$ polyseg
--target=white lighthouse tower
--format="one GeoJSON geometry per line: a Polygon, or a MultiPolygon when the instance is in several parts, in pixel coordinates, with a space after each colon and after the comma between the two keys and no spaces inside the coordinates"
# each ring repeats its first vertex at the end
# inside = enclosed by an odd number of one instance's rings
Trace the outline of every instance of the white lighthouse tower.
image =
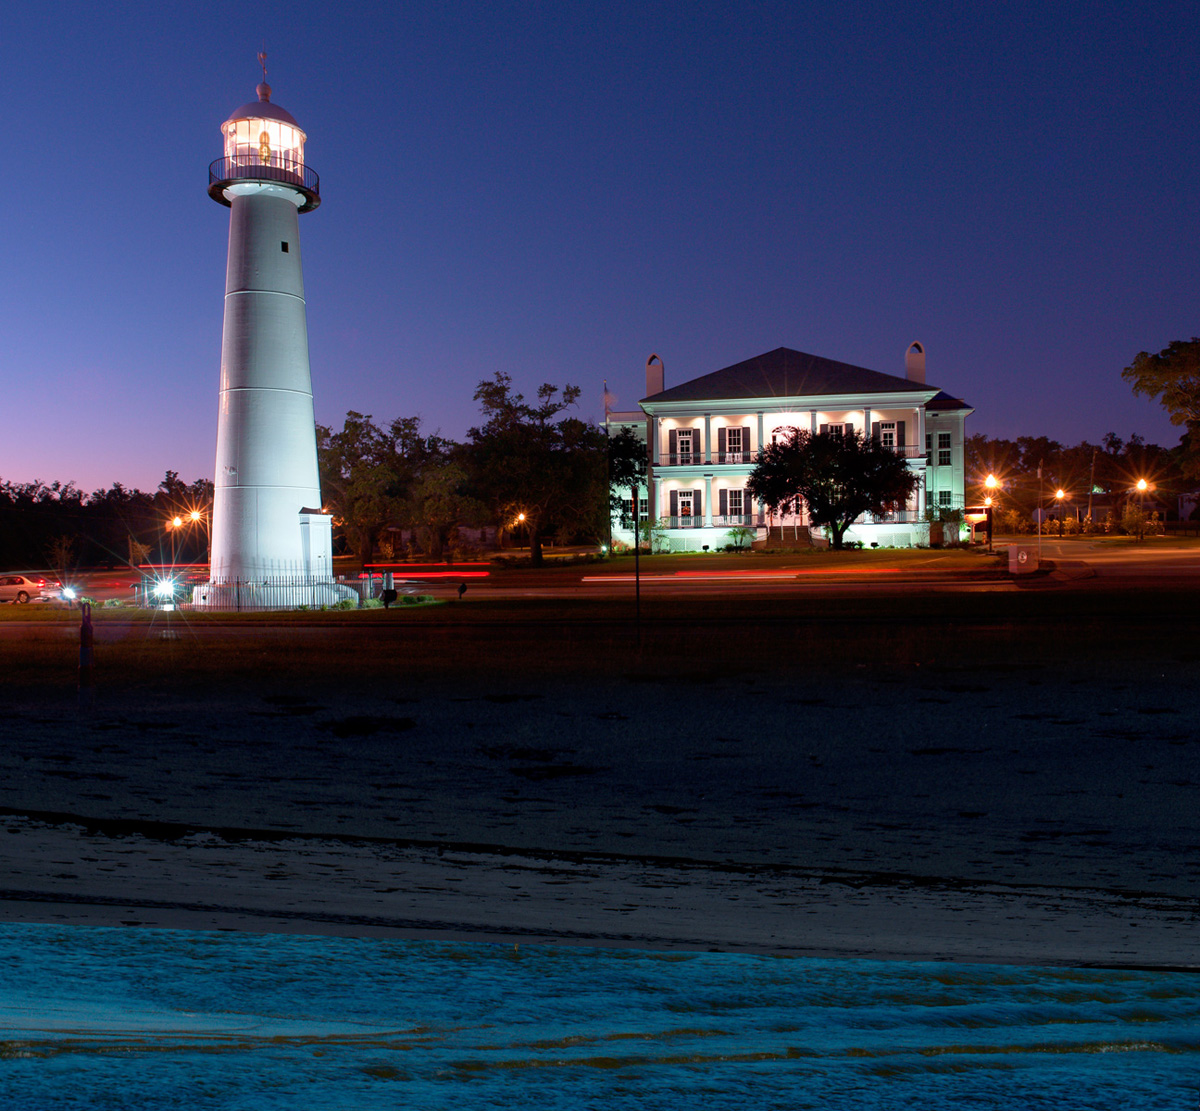
{"type": "Polygon", "coordinates": [[[257,88],[258,100],[240,107],[223,123],[224,154],[210,165],[208,195],[231,209],[220,379],[210,582],[194,589],[195,604],[213,606],[291,606],[335,601],[345,591],[332,581],[331,520],[321,509],[298,217],[320,205],[318,176],[304,161],[305,134],[290,113],[270,101],[271,89],[266,83],[265,55],[261,55],[264,81],[257,88]]]}

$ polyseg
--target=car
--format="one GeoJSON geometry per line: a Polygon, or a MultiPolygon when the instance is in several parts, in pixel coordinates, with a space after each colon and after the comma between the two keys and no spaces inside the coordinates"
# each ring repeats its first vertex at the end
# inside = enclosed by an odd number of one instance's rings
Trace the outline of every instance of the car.
{"type": "Polygon", "coordinates": [[[27,603],[33,600],[48,600],[52,591],[61,590],[60,584],[41,576],[33,576],[22,574],[0,575],[0,602],[27,603]]]}

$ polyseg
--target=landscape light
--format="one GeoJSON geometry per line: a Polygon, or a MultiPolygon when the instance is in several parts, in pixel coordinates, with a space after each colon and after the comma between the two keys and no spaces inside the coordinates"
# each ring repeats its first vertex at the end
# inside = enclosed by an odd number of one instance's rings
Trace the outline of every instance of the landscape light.
{"type": "Polygon", "coordinates": [[[159,597],[169,597],[173,592],[173,582],[169,579],[162,579],[157,581],[154,588],[154,594],[159,597]]]}
{"type": "Polygon", "coordinates": [[[993,473],[989,473],[986,478],[984,484],[989,490],[994,489],[1000,484],[993,473]]]}

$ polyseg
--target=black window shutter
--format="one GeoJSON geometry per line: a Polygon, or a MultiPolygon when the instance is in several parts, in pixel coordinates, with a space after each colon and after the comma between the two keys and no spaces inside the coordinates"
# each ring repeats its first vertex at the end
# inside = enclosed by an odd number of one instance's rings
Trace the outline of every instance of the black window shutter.
{"type": "Polygon", "coordinates": [[[747,454],[750,450],[750,430],[749,426],[741,426],[742,440],[742,452],[747,454]]]}
{"type": "Polygon", "coordinates": [[[719,515],[723,517],[728,515],[728,494],[727,489],[723,488],[719,490],[719,515]]]}
{"type": "Polygon", "coordinates": [[[668,453],[673,463],[678,452],[678,435],[675,429],[668,430],[668,453]]]}
{"type": "Polygon", "coordinates": [[[669,515],[673,518],[678,517],[678,491],[672,489],[669,494],[669,515]]]}
{"type": "Polygon", "coordinates": [[[693,490],[693,513],[694,517],[703,518],[702,495],[700,490],[693,490]]]}
{"type": "Polygon", "coordinates": [[[871,424],[871,439],[875,441],[880,441],[880,432],[881,422],[876,421],[871,424]]]}
{"type": "Polygon", "coordinates": [[[725,426],[718,429],[718,454],[722,461],[727,451],[727,435],[725,426]]]}
{"type": "Polygon", "coordinates": [[[897,437],[896,439],[897,447],[902,448],[906,447],[905,428],[906,421],[896,421],[897,433],[897,437]]]}
{"type": "Polygon", "coordinates": [[[826,423],[819,425],[819,432],[822,434],[827,434],[829,430],[829,424],[826,423]]]}

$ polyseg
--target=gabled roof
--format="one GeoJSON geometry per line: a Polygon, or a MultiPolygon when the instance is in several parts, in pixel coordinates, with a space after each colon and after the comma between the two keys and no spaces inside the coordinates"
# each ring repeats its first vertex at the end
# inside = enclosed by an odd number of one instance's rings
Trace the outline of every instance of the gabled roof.
{"type": "Polygon", "coordinates": [[[929,387],[900,376],[890,375],[780,346],[772,351],[691,380],[644,399],[647,403],[751,398],[911,392],[934,392],[937,387],[929,387]]]}
{"type": "Polygon", "coordinates": [[[975,411],[961,399],[955,398],[943,391],[939,391],[926,405],[926,410],[947,411],[962,410],[975,411]]]}

